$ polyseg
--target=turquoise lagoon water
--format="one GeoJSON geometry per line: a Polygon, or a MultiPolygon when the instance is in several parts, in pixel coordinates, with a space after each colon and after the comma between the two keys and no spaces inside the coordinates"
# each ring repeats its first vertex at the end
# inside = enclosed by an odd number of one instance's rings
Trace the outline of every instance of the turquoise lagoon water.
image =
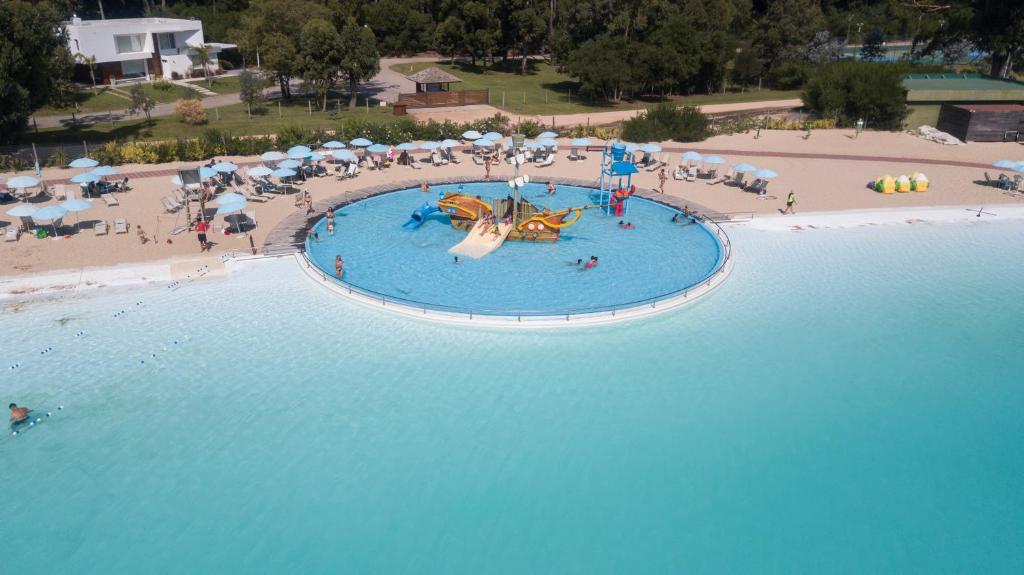
{"type": "MultiPolygon", "coordinates": [[[[451,228],[448,217],[437,214],[413,232],[401,227],[426,200],[435,204],[439,193],[456,190],[457,185],[441,185],[425,194],[416,189],[393,192],[351,204],[336,212],[335,235],[327,235],[325,220],[318,224],[319,241],[307,242],[310,258],[330,276],[335,274],[334,259],[339,253],[345,260],[345,282],[371,292],[432,307],[503,315],[576,313],[609,309],[670,294],[700,283],[716,269],[721,253],[718,239],[702,225],[684,225],[670,221],[677,210],[637,198],[631,201],[626,219],[636,226],[631,231],[618,228],[618,218],[588,209],[577,223],[565,229],[558,243],[507,242],[498,250],[479,260],[465,258],[456,266],[447,250],[465,239],[467,232],[451,228]],[[579,259],[588,260],[592,255],[600,258],[598,267],[583,273],[574,263],[579,259]]],[[[522,195],[536,205],[557,209],[594,204],[593,189],[561,185],[554,196],[547,195],[545,184],[527,184],[522,195]]],[[[504,198],[510,192],[506,182],[465,184],[465,194],[504,198]]]]}
{"type": "Polygon", "coordinates": [[[655,318],[603,327],[557,331],[504,332],[414,321],[349,302],[308,280],[287,260],[251,267],[227,280],[78,296],[3,307],[2,398],[45,410],[63,403],[65,410],[18,437],[0,436],[4,565],[10,572],[87,573],[1018,573],[1024,570],[1024,363],[1023,232],[1015,223],[781,233],[731,229],[737,260],[733,277],[706,299],[655,318]]]}

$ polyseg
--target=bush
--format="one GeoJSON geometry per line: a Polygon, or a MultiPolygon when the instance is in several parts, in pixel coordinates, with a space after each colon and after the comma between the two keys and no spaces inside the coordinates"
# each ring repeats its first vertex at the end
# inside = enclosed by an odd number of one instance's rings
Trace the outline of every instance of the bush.
{"type": "Polygon", "coordinates": [[[901,66],[887,63],[843,61],[832,63],[821,68],[809,81],[803,93],[803,101],[809,110],[821,117],[835,120],[839,126],[853,126],[858,119],[863,118],[869,126],[882,129],[900,130],[906,111],[906,94],[902,86],[901,66]]]}
{"type": "Polygon", "coordinates": [[[190,125],[199,125],[207,123],[208,119],[207,114],[200,101],[191,99],[178,99],[175,105],[175,110],[181,117],[183,122],[190,125]]]}
{"type": "Polygon", "coordinates": [[[697,108],[691,106],[679,107],[669,104],[660,104],[623,123],[622,137],[628,141],[641,142],[671,140],[682,142],[690,142],[701,141],[707,138],[710,134],[707,117],[697,108]]]}
{"type": "Polygon", "coordinates": [[[153,88],[157,90],[164,91],[170,91],[174,89],[175,85],[169,81],[165,80],[157,80],[152,83],[153,88]]]}

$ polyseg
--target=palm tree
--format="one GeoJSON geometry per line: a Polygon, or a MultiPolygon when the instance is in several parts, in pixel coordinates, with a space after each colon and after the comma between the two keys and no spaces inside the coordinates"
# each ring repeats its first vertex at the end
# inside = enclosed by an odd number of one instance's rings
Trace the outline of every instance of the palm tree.
{"type": "Polygon", "coordinates": [[[88,67],[92,83],[93,91],[95,91],[97,86],[94,67],[97,64],[95,55],[87,56],[80,53],[76,53],[75,58],[88,67]]]}
{"type": "Polygon", "coordinates": [[[209,46],[204,45],[193,47],[196,56],[202,63],[202,69],[209,88],[210,84],[210,80],[208,66],[211,50],[209,46]]]}

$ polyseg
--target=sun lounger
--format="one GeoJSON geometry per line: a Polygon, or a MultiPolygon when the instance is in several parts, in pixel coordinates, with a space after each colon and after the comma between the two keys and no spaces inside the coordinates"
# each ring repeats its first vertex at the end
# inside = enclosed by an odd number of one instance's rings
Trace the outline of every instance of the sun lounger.
{"type": "Polygon", "coordinates": [[[17,241],[20,236],[21,230],[16,226],[11,225],[6,228],[5,235],[5,241],[17,241]]]}
{"type": "Polygon", "coordinates": [[[110,193],[107,193],[100,196],[108,207],[113,206],[118,206],[119,204],[118,200],[110,193]]]}
{"type": "Polygon", "coordinates": [[[178,211],[182,207],[174,199],[168,196],[163,196],[160,201],[166,212],[171,213],[178,211]]]}
{"type": "Polygon", "coordinates": [[[716,178],[712,179],[707,182],[706,181],[707,185],[715,185],[724,183],[730,179],[727,175],[723,175],[716,178]]]}
{"type": "Polygon", "coordinates": [[[62,201],[68,199],[67,194],[66,188],[64,184],[56,184],[53,188],[54,193],[53,195],[56,200],[60,200],[62,201]]]}
{"type": "Polygon", "coordinates": [[[431,161],[434,166],[440,166],[445,165],[450,162],[436,152],[431,154],[431,161]]]}
{"type": "Polygon", "coordinates": [[[484,164],[484,160],[482,156],[475,154],[473,156],[473,162],[478,165],[482,165],[484,164]]]}
{"type": "Polygon", "coordinates": [[[348,168],[345,173],[345,176],[349,178],[354,177],[358,174],[358,166],[356,162],[353,162],[349,164],[348,168]]]}
{"type": "Polygon", "coordinates": [[[121,218],[117,218],[114,222],[114,229],[116,234],[128,234],[128,225],[125,219],[121,218]]]}
{"type": "Polygon", "coordinates": [[[697,178],[698,174],[698,170],[694,165],[688,168],[686,176],[686,181],[691,182],[695,182],[697,178]]]}
{"type": "Polygon", "coordinates": [[[746,187],[744,185],[744,177],[742,172],[736,172],[729,182],[736,186],[742,188],[746,187]]]}
{"type": "Polygon", "coordinates": [[[94,233],[98,236],[103,235],[107,235],[108,231],[107,225],[105,221],[97,221],[93,226],[94,233]]]}
{"type": "Polygon", "coordinates": [[[685,170],[682,165],[678,165],[676,169],[673,173],[673,179],[678,180],[685,180],[686,176],[685,170]]]}
{"type": "Polygon", "coordinates": [[[242,191],[241,194],[249,201],[261,203],[267,202],[270,198],[261,194],[255,192],[249,193],[242,191]]]}
{"type": "Polygon", "coordinates": [[[555,158],[553,154],[549,155],[541,161],[537,163],[537,167],[544,167],[551,166],[554,162],[555,158]]]}

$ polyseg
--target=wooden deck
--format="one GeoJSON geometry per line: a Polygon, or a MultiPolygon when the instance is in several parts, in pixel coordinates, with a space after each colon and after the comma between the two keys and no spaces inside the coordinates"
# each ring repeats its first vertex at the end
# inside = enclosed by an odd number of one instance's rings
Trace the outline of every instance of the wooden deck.
{"type": "Polygon", "coordinates": [[[396,105],[404,106],[411,109],[418,108],[426,108],[489,104],[489,90],[465,90],[445,92],[434,92],[400,93],[396,105]]]}

